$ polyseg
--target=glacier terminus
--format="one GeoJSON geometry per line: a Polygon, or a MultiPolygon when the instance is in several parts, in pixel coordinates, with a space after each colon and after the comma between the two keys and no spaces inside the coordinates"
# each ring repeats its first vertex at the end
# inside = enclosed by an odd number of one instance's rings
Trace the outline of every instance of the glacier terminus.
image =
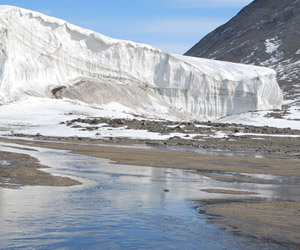
{"type": "Polygon", "coordinates": [[[181,119],[205,121],[249,111],[259,110],[280,109],[282,104],[282,93],[276,81],[276,71],[266,68],[170,54],[149,45],[135,43],[130,41],[113,39],[92,31],[78,27],[62,20],[50,17],[33,11],[11,6],[0,6],[0,103],[7,103],[15,101],[26,96],[49,98],[66,98],[105,108],[110,107],[120,107],[127,112],[147,117],[163,118],[170,117],[181,119]]]}

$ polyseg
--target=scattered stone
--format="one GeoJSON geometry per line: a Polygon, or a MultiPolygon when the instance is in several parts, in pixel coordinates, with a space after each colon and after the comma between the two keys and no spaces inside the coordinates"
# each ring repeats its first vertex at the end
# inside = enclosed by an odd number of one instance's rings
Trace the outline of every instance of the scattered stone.
{"type": "MultiPolygon", "coordinates": [[[[73,137],[77,140],[104,142],[109,141],[115,143],[145,144],[153,146],[179,146],[200,148],[209,149],[216,149],[232,151],[246,151],[262,153],[274,153],[299,158],[300,150],[300,137],[296,138],[288,137],[274,137],[270,136],[266,137],[262,135],[300,135],[300,130],[293,130],[289,128],[276,128],[267,126],[261,127],[257,127],[248,125],[236,124],[222,124],[207,122],[189,122],[167,121],[163,120],[159,121],[136,119],[118,119],[98,117],[93,117],[89,118],[80,118],[67,121],[62,123],[73,128],[88,131],[96,131],[95,135],[102,137],[98,139],[82,138],[73,137]],[[181,133],[183,137],[174,136],[166,140],[151,140],[111,137],[103,138],[101,134],[101,128],[104,126],[96,126],[99,124],[105,124],[106,130],[117,128],[125,129],[144,130],[164,135],[168,135],[174,133],[181,133]],[[229,137],[225,139],[210,137],[218,131],[226,133],[229,137]],[[265,140],[253,140],[258,137],[246,134],[259,134],[258,138],[262,138],[265,140]],[[247,133],[241,136],[234,136],[239,132],[247,133]]],[[[8,135],[16,137],[27,137],[27,135],[14,133],[8,135]]],[[[43,137],[39,134],[35,135],[40,138],[43,137]]],[[[61,138],[66,140],[69,138],[61,138]]]]}

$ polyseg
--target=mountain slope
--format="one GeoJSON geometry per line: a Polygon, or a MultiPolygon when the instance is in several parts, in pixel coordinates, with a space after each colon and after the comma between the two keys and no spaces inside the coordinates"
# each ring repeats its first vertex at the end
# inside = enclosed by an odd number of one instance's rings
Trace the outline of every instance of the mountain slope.
{"type": "Polygon", "coordinates": [[[283,90],[285,99],[290,100],[290,104],[294,100],[298,100],[299,105],[300,93],[299,91],[300,87],[300,0],[255,0],[243,9],[232,19],[209,34],[184,54],[186,55],[241,63],[270,67],[276,70],[278,74],[277,78],[280,86],[283,90]]]}
{"type": "Polygon", "coordinates": [[[114,39],[102,35],[70,24],[65,21],[43,15],[39,13],[10,6],[1,6],[0,11],[0,64],[1,68],[0,101],[12,101],[27,96],[76,99],[91,104],[96,104],[103,108],[113,109],[117,107],[127,112],[135,113],[144,116],[158,117],[163,118],[169,116],[186,119],[213,120],[231,114],[235,114],[251,110],[281,108],[282,95],[275,78],[275,71],[259,67],[241,65],[172,55],[148,45],[114,39]]]}

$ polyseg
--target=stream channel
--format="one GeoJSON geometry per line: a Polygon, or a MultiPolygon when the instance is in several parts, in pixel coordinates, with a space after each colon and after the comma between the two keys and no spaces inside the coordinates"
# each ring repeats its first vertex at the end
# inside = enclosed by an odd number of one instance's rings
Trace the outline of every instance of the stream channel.
{"type": "MultiPolygon", "coordinates": [[[[205,193],[200,189],[217,188],[259,192],[256,196],[267,199],[280,198],[289,186],[279,185],[226,182],[219,181],[184,170],[121,165],[113,164],[108,160],[73,154],[64,151],[1,143],[0,150],[18,153],[28,154],[39,159],[41,164],[51,167],[45,170],[55,175],[67,176],[80,181],[82,185],[67,187],[54,187],[26,186],[19,189],[0,188],[0,249],[286,249],[282,245],[262,239],[244,236],[222,229],[210,222],[209,216],[204,213],[198,213],[196,207],[200,200],[214,198],[230,198],[235,195],[205,193]]],[[[300,199],[298,192],[291,190],[291,199],[296,200],[300,199]]]]}

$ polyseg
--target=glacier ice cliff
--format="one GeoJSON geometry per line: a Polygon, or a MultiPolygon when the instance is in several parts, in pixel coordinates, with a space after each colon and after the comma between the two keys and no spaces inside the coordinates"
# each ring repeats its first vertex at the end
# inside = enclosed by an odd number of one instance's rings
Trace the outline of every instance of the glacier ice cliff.
{"type": "Polygon", "coordinates": [[[275,71],[265,68],[169,54],[151,46],[122,40],[113,39],[97,33],[39,13],[11,6],[0,6],[0,101],[5,102],[11,102],[25,96],[34,96],[50,98],[66,98],[79,100],[88,103],[111,108],[118,106],[138,114],[155,117],[165,117],[169,115],[175,117],[202,120],[212,120],[225,116],[255,110],[277,109],[282,107],[282,93],[276,81],[276,75],[275,71]]]}

